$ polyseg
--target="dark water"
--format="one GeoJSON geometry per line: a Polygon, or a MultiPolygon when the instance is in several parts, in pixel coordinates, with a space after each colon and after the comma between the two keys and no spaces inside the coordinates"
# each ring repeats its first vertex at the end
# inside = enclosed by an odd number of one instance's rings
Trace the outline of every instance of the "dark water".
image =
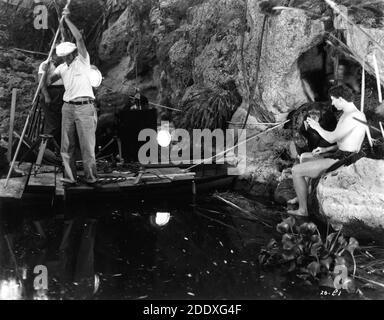
{"type": "MultiPolygon", "coordinates": [[[[193,205],[190,198],[176,200],[115,201],[111,203],[101,200],[78,202],[67,207],[65,211],[33,206],[3,205],[1,216],[0,266],[3,298],[44,299],[308,299],[320,299],[318,288],[297,286],[294,282],[275,274],[262,272],[258,265],[258,255],[260,248],[268,242],[274,231],[268,227],[240,216],[214,198],[208,196],[199,199],[193,205]],[[32,270],[38,265],[46,266],[48,273],[48,290],[35,291],[33,285],[35,275],[32,270]],[[169,221],[163,226],[157,225],[163,221],[156,220],[156,213],[158,218],[169,216],[169,221]],[[13,278],[20,285],[10,294],[13,278]]],[[[279,208],[266,204],[257,204],[257,209],[271,215],[271,221],[280,219],[279,208]]]]}

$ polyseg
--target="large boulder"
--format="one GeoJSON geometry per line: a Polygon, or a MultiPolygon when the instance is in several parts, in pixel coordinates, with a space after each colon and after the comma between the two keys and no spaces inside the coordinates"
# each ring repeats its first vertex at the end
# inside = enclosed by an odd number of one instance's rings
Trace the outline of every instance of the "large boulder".
{"type": "MultiPolygon", "coordinates": [[[[355,57],[356,57],[361,61],[365,61],[366,65],[365,66],[366,70],[373,75],[375,75],[373,59],[373,55],[375,55],[379,69],[380,78],[382,83],[384,80],[384,27],[376,25],[369,19],[365,19],[359,22],[359,17],[352,13],[350,13],[349,18],[350,20],[356,22],[353,24],[342,22],[339,28],[343,28],[347,46],[355,57]]],[[[383,5],[381,5],[381,9],[384,9],[383,5]]],[[[345,19],[341,20],[345,21],[345,19]]]]}
{"type": "Polygon", "coordinates": [[[208,1],[203,5],[196,7],[192,11],[193,23],[191,24],[193,28],[190,33],[192,39],[196,47],[197,55],[195,60],[194,71],[194,82],[208,87],[221,86],[231,82],[237,81],[240,56],[239,37],[244,29],[244,22],[243,17],[245,12],[243,2],[236,0],[227,0],[225,1],[208,1]]]}
{"type": "Polygon", "coordinates": [[[99,56],[101,60],[111,64],[118,62],[123,57],[127,54],[127,48],[130,38],[131,34],[131,30],[138,31],[134,20],[131,16],[130,8],[127,8],[115,23],[110,26],[103,34],[99,46],[99,56]]]}
{"type": "Polygon", "coordinates": [[[282,10],[280,14],[269,16],[265,27],[262,45],[259,76],[257,84],[253,78],[256,73],[258,56],[257,56],[259,40],[262,34],[264,14],[260,10],[259,1],[248,0],[248,16],[250,31],[245,52],[245,56],[250,82],[251,91],[253,91],[255,101],[259,101],[262,108],[273,115],[276,121],[284,119],[288,112],[308,101],[300,77],[300,71],[298,65],[298,59],[302,54],[323,41],[325,33],[325,26],[321,19],[314,19],[302,10],[282,10]]]}
{"type": "Polygon", "coordinates": [[[375,230],[381,230],[384,235],[384,160],[376,160],[367,158],[363,158],[349,166],[340,168],[326,175],[320,179],[317,189],[317,196],[320,213],[324,215],[330,222],[334,228],[339,229],[342,225],[345,231],[351,230],[353,225],[359,224],[375,230]]]}
{"type": "Polygon", "coordinates": [[[116,21],[108,28],[104,31],[98,48],[99,58],[103,61],[105,65],[115,65],[120,62],[123,58],[129,56],[131,65],[128,69],[128,73],[123,75],[129,78],[134,77],[137,73],[141,73],[143,69],[153,67],[153,60],[155,60],[156,56],[152,39],[152,32],[149,25],[149,11],[151,7],[151,2],[140,0],[136,0],[130,3],[116,21]]]}
{"type": "MultiPolygon", "coordinates": [[[[274,194],[282,175],[282,171],[287,168],[292,166],[293,162],[288,156],[288,152],[290,140],[288,139],[287,130],[275,130],[261,135],[256,139],[249,140],[246,144],[246,156],[245,163],[245,167],[238,180],[235,189],[239,191],[245,192],[253,196],[257,196],[273,198],[274,194]]],[[[254,130],[248,130],[246,134],[253,132],[256,134],[254,130]]]]}

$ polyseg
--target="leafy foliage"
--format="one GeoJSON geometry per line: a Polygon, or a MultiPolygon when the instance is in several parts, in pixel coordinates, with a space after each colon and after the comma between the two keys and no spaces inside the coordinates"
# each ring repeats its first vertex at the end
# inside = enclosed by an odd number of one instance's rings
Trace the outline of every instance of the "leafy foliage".
{"type": "MultiPolygon", "coordinates": [[[[334,288],[334,284],[335,276],[339,274],[335,269],[336,266],[343,266],[347,268],[349,274],[355,275],[356,269],[354,254],[355,249],[359,246],[357,240],[351,237],[347,240],[340,232],[335,232],[328,235],[323,240],[317,227],[314,223],[304,223],[298,226],[294,217],[289,217],[278,224],[276,229],[282,236],[280,243],[273,239],[271,239],[267,246],[261,250],[259,257],[259,261],[262,266],[266,268],[273,268],[280,267],[287,273],[292,273],[309,285],[316,284],[322,286],[334,288]]],[[[355,291],[355,284],[351,277],[347,276],[343,281],[343,286],[347,291],[351,293],[355,291]]]]}
{"type": "Polygon", "coordinates": [[[241,98],[232,92],[221,88],[209,89],[207,88],[191,96],[184,101],[181,106],[184,112],[178,117],[177,122],[179,127],[189,130],[196,129],[208,129],[212,130],[218,128],[225,129],[234,112],[241,103],[241,98]]]}
{"type": "MultiPolygon", "coordinates": [[[[10,40],[11,44],[24,49],[47,52],[50,48],[51,42],[58,26],[58,21],[61,14],[62,10],[66,4],[66,0],[45,0],[36,5],[33,1],[25,1],[23,6],[19,5],[9,4],[0,2],[0,24],[4,24],[6,27],[10,36],[10,40]],[[45,5],[48,12],[48,29],[34,29],[34,23],[35,17],[34,8],[38,5],[45,5]],[[1,17],[5,17],[8,19],[1,19],[1,17]]],[[[99,24],[100,26],[104,13],[103,6],[105,0],[96,0],[90,1],[76,0],[72,0],[70,6],[71,18],[76,25],[82,32],[88,45],[94,40],[93,35],[99,24]]]]}

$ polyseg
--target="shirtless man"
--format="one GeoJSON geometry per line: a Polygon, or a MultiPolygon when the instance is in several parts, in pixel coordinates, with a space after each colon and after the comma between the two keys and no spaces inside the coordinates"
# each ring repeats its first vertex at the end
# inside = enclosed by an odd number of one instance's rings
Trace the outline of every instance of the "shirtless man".
{"type": "Polygon", "coordinates": [[[305,177],[316,178],[338,161],[346,158],[360,151],[365,136],[366,130],[365,125],[352,118],[356,118],[366,122],[366,118],[364,114],[357,109],[353,102],[353,94],[351,90],[343,86],[336,86],[329,90],[332,104],[336,107],[336,109],[343,112],[334,131],[327,131],[322,128],[319,123],[310,118],[306,120],[309,127],[317,131],[321,137],[330,143],[337,143],[338,150],[334,154],[330,155],[326,158],[321,158],[309,162],[305,162],[294,166],[292,170],[293,181],[299,204],[298,210],[288,210],[289,214],[301,216],[308,216],[307,205],[308,186],[305,177]]]}

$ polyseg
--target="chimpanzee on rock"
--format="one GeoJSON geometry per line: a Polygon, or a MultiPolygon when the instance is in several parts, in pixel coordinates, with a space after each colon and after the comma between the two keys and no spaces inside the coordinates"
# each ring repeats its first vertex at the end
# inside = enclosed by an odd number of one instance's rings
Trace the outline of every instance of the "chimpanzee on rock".
{"type": "Polygon", "coordinates": [[[305,121],[307,117],[311,117],[320,123],[321,127],[328,131],[333,131],[336,127],[337,123],[337,119],[330,106],[326,103],[314,102],[306,103],[296,110],[290,113],[287,117],[292,120],[290,125],[285,128],[294,130],[294,142],[298,154],[306,152],[311,152],[318,147],[328,147],[332,145],[321,137],[316,131],[306,126],[305,121]],[[303,137],[306,141],[306,144],[303,143],[303,137]]]}
{"type": "MultiPolygon", "coordinates": [[[[319,122],[322,128],[328,131],[334,131],[337,124],[337,120],[335,116],[331,110],[325,110],[322,108],[326,107],[320,103],[311,103],[307,109],[307,116],[319,122]]],[[[327,141],[320,136],[317,131],[314,130],[306,125],[304,121],[300,129],[300,133],[307,139],[309,152],[313,150],[318,147],[328,147],[333,145],[327,141]]]]}

